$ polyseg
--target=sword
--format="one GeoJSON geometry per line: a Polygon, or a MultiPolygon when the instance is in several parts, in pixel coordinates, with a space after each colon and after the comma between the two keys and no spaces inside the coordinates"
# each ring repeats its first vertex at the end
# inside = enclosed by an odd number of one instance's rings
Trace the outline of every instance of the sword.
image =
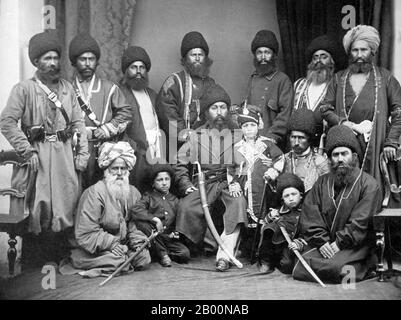
{"type": "MultiPolygon", "coordinates": [[[[323,287],[327,287],[326,286],[319,278],[311,268],[299,252],[298,250],[293,250],[293,251],[299,260],[312,277],[323,287]]],[[[281,226],[280,225],[280,229],[284,236],[288,244],[292,243],[292,242],[285,228],[281,226]]]]}

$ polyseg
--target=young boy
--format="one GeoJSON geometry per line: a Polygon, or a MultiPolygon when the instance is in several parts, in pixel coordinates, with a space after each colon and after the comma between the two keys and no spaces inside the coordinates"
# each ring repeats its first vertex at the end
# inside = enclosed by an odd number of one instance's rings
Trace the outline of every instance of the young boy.
{"type": "Polygon", "coordinates": [[[232,182],[238,182],[242,189],[247,200],[248,205],[247,210],[249,219],[248,226],[250,228],[245,235],[245,241],[243,241],[243,249],[246,253],[250,253],[250,247],[252,243],[253,231],[256,226],[258,221],[262,221],[259,217],[260,212],[262,212],[262,218],[266,213],[265,208],[274,207],[278,206],[279,200],[276,196],[273,182],[282,171],[284,164],[284,156],[281,150],[269,139],[259,135],[259,129],[263,128],[260,112],[260,108],[250,105],[245,105],[242,110],[238,115],[237,121],[240,126],[243,134],[243,139],[234,145],[234,160],[236,169],[232,182]],[[264,206],[261,211],[261,205],[264,190],[266,193],[264,206]]]}
{"type": "MultiPolygon", "coordinates": [[[[293,265],[293,258],[287,242],[280,228],[284,227],[292,240],[295,234],[296,229],[301,209],[304,192],[304,184],[300,178],[294,174],[290,173],[284,173],[277,178],[277,193],[281,198],[283,203],[280,209],[271,209],[265,218],[265,222],[261,231],[261,238],[259,246],[259,272],[267,274],[272,273],[277,266],[283,273],[290,273],[293,265]]],[[[291,249],[297,249],[302,247],[303,239],[296,239],[292,244],[291,249]]]]}
{"type": "Polygon", "coordinates": [[[160,233],[156,236],[151,247],[151,253],[159,259],[160,263],[163,267],[171,267],[171,259],[179,263],[186,263],[190,258],[190,253],[188,249],[184,244],[180,242],[178,233],[175,230],[175,223],[179,200],[178,198],[169,192],[174,176],[174,172],[170,166],[157,164],[153,167],[151,177],[153,190],[150,192],[145,192],[141,199],[136,203],[131,212],[131,223],[135,223],[137,228],[149,236],[154,228],[160,233]]]}

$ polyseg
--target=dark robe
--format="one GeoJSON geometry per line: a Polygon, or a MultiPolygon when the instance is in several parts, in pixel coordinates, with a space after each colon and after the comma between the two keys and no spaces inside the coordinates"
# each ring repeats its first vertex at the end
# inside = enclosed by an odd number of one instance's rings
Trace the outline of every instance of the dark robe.
{"type": "MultiPolygon", "coordinates": [[[[363,170],[376,178],[379,183],[382,184],[382,178],[380,173],[379,160],[379,156],[385,146],[392,146],[397,148],[398,144],[398,140],[401,132],[401,88],[399,82],[393,77],[389,71],[383,68],[374,67],[376,71],[378,87],[376,120],[374,124],[370,138],[370,145],[368,149],[366,159],[363,170]],[[391,115],[391,124],[388,120],[391,115]]],[[[321,110],[324,118],[328,123],[330,127],[339,124],[345,119],[358,124],[365,120],[372,121],[375,111],[375,79],[373,69],[358,97],[356,97],[349,83],[348,69],[339,72],[335,75],[328,89],[327,94],[322,104],[321,110]]],[[[364,154],[367,146],[362,136],[357,136],[360,142],[364,154]]]]}
{"type": "MultiPolygon", "coordinates": [[[[379,185],[373,177],[357,168],[354,169],[352,182],[344,189],[339,190],[334,196],[333,179],[331,173],[327,174],[320,177],[306,197],[303,205],[298,227],[300,236],[307,241],[308,245],[304,251],[303,256],[308,263],[322,281],[328,281],[336,283],[340,283],[342,279],[345,265],[350,265],[355,268],[356,281],[362,280],[369,269],[370,255],[373,244],[374,233],[372,229],[372,217],[378,212],[381,202],[381,197],[379,185]],[[330,259],[324,259],[318,249],[327,242],[331,243],[335,241],[340,250],[330,259]]],[[[293,275],[296,280],[314,281],[299,261],[294,266],[293,275]]]]}

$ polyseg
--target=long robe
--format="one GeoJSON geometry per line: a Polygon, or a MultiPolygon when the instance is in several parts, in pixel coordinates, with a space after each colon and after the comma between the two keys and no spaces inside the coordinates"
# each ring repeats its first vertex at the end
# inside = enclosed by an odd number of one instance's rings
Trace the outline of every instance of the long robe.
{"type": "MultiPolygon", "coordinates": [[[[383,68],[374,66],[377,76],[377,106],[376,119],[370,137],[370,144],[367,154],[363,170],[376,178],[379,183],[382,184],[382,179],[379,164],[379,156],[385,146],[389,146],[398,147],[398,142],[401,132],[401,88],[399,82],[393,77],[389,71],[383,68]],[[391,115],[391,124],[388,120],[391,115]]],[[[368,120],[372,121],[375,113],[375,79],[373,69],[368,79],[360,94],[356,97],[349,82],[348,69],[337,73],[330,84],[321,108],[324,119],[328,122],[329,126],[333,126],[338,124],[344,120],[348,120],[358,124],[364,120],[368,120]]],[[[364,153],[367,145],[363,141],[363,137],[358,137],[364,153]]]]}
{"type": "MultiPolygon", "coordinates": [[[[118,139],[125,130],[127,126],[131,121],[131,115],[130,106],[127,102],[124,95],[119,87],[112,82],[94,75],[91,81],[93,80],[93,86],[88,94],[90,99],[87,103],[95,115],[97,120],[104,124],[111,126],[116,130],[117,134],[110,131],[110,138],[103,140],[113,140],[118,139]]],[[[83,174],[83,190],[92,185],[98,181],[103,177],[103,171],[98,166],[97,160],[98,154],[98,148],[103,141],[99,141],[92,133],[95,128],[95,124],[91,121],[85,113],[81,112],[84,118],[86,128],[87,128],[90,156],[87,168],[83,174]]],[[[73,84],[76,91],[78,88],[78,78],[75,78],[73,84]]],[[[81,97],[86,101],[82,92],[81,97]]]]}
{"type": "MultiPolygon", "coordinates": [[[[105,182],[101,180],[84,191],[79,203],[75,224],[75,237],[78,247],[72,250],[71,257],[73,267],[79,269],[96,271],[100,273],[112,271],[122,264],[127,259],[126,255],[120,256],[114,255],[111,251],[116,244],[127,244],[132,249],[132,244],[139,238],[144,237],[143,233],[132,224],[127,229],[127,223],[130,218],[129,212],[134,206],[141,196],[138,190],[134,187],[130,185],[130,194],[126,203],[119,201],[109,195],[105,182]]],[[[150,263],[150,256],[148,250],[146,249],[131,263],[135,266],[143,266],[150,263]]]]}
{"type": "Polygon", "coordinates": [[[19,155],[28,160],[35,151],[39,158],[39,167],[36,175],[31,173],[28,167],[14,167],[11,185],[21,191],[26,191],[26,210],[30,213],[29,222],[29,231],[38,234],[42,231],[50,230],[57,232],[73,226],[73,219],[80,194],[80,190],[75,165],[81,170],[86,167],[89,155],[86,135],[80,111],[72,85],[63,79],[59,80],[57,95],[69,118],[71,127],[73,131],[77,130],[81,132],[80,147],[74,162],[72,140],[48,142],[37,141],[29,143],[26,133],[27,128],[34,125],[44,125],[47,134],[66,129],[66,122],[61,113],[50,100],[34,79],[29,79],[14,86],[11,92],[6,106],[1,114],[0,125],[1,131],[19,155]],[[21,126],[17,125],[20,119],[21,126]]]}
{"type": "MultiPolygon", "coordinates": [[[[305,199],[299,221],[299,235],[309,243],[304,251],[303,256],[310,266],[322,280],[340,283],[344,274],[343,266],[349,265],[355,268],[355,280],[359,281],[363,279],[370,266],[370,252],[373,245],[374,233],[372,227],[372,217],[379,211],[381,200],[379,185],[373,177],[357,168],[352,172],[352,181],[346,188],[339,191],[337,196],[334,197],[333,178],[330,173],[320,177],[308,194],[305,199]],[[340,250],[332,259],[324,259],[318,249],[327,242],[331,243],[335,241],[340,250]]],[[[294,278],[299,280],[314,281],[298,260],[293,271],[294,278]]]]}

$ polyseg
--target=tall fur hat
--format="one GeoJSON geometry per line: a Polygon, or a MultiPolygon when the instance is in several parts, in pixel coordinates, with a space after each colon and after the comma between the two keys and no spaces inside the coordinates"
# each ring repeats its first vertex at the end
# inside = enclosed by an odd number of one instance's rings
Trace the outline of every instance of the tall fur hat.
{"type": "Polygon", "coordinates": [[[231,100],[229,96],[225,90],[218,84],[214,84],[207,89],[203,97],[200,102],[201,106],[201,114],[205,113],[209,108],[212,105],[217,102],[225,102],[229,108],[231,104],[231,100]]]}
{"type": "Polygon", "coordinates": [[[69,58],[72,64],[75,64],[78,57],[82,54],[87,52],[91,52],[92,53],[96,56],[97,60],[99,60],[101,52],[100,53],[100,48],[96,40],[87,33],[80,33],[74,37],[70,43],[69,48],[69,58]]]}
{"type": "Polygon", "coordinates": [[[261,30],[256,33],[256,34],[251,44],[251,50],[254,55],[256,51],[259,47],[265,47],[269,48],[275,52],[277,55],[279,51],[279,45],[276,36],[272,31],[268,30],[261,30]]]}
{"type": "Polygon", "coordinates": [[[207,43],[205,39],[202,34],[196,31],[191,31],[184,36],[182,40],[181,47],[181,56],[184,58],[188,51],[195,48],[200,48],[204,50],[206,56],[208,56],[209,52],[209,48],[207,43]]]}
{"type": "Polygon", "coordinates": [[[142,61],[145,65],[148,72],[150,71],[151,65],[151,61],[149,56],[146,51],[146,50],[141,47],[137,46],[129,46],[124,52],[122,56],[121,63],[122,72],[125,73],[126,70],[133,62],[138,61],[142,61]]]}
{"type": "Polygon", "coordinates": [[[299,192],[303,194],[305,191],[305,189],[303,181],[296,175],[292,173],[288,172],[280,175],[277,179],[277,193],[281,198],[283,191],[287,188],[292,187],[298,190],[299,190],[299,192]]]}
{"type": "Polygon", "coordinates": [[[310,63],[313,55],[316,51],[321,50],[327,51],[333,59],[335,64],[335,70],[341,70],[345,68],[347,61],[347,57],[344,49],[340,42],[333,37],[328,35],[322,35],[313,39],[307,48],[306,53],[306,59],[307,63],[310,63]]]}
{"type": "Polygon", "coordinates": [[[160,172],[167,172],[170,176],[172,182],[173,182],[175,174],[175,173],[171,165],[167,164],[155,164],[152,168],[150,174],[150,179],[151,183],[153,183],[155,179],[160,172]]]}
{"type": "Polygon", "coordinates": [[[295,110],[292,114],[289,121],[289,131],[298,131],[303,132],[309,136],[309,137],[313,137],[316,133],[316,120],[314,112],[308,109],[304,108],[300,108],[300,109],[295,110]]]}
{"type": "Polygon", "coordinates": [[[35,59],[39,58],[44,54],[50,51],[56,51],[60,57],[62,50],[61,45],[59,42],[55,32],[49,31],[44,31],[46,32],[39,33],[35,35],[30,39],[29,44],[29,48],[28,52],[31,63],[34,64],[35,59]]]}
{"type": "Polygon", "coordinates": [[[344,125],[336,125],[330,129],[327,135],[326,141],[326,145],[327,155],[330,157],[333,150],[338,147],[346,147],[350,149],[354,152],[358,154],[359,160],[361,162],[363,157],[360,145],[352,129],[344,125]]]}

